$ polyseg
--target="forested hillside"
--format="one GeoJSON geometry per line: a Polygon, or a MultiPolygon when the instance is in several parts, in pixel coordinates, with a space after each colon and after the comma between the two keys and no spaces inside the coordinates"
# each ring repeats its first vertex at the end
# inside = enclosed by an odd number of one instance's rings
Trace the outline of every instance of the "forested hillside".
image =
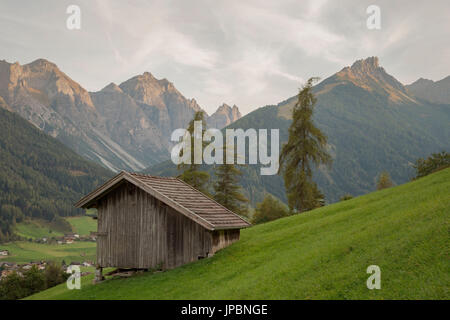
{"type": "Polygon", "coordinates": [[[45,219],[49,221],[58,220],[60,216],[69,216],[82,213],[73,207],[74,202],[110,177],[112,172],[84,159],[53,138],[42,132],[21,117],[0,107],[0,242],[14,239],[14,224],[28,217],[45,219]]]}

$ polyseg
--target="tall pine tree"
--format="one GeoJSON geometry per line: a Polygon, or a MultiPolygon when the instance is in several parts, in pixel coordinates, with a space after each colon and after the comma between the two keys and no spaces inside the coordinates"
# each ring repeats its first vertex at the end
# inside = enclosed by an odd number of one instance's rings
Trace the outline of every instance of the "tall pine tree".
{"type": "Polygon", "coordinates": [[[307,211],[320,206],[324,204],[324,197],[312,179],[312,165],[331,164],[331,158],[326,150],[327,138],[315,125],[313,121],[313,112],[316,101],[316,99],[312,92],[312,84],[319,78],[310,78],[299,92],[298,96],[298,100],[293,109],[292,114],[292,122],[289,129],[289,135],[288,142],[284,144],[280,156],[280,166],[279,173],[283,173],[285,184],[286,192],[290,209],[299,212],[307,211]]]}
{"type": "MultiPolygon", "coordinates": [[[[244,216],[248,216],[248,205],[247,207],[248,200],[242,193],[241,187],[238,184],[242,174],[235,164],[228,164],[224,163],[215,167],[215,174],[217,178],[217,181],[214,185],[214,199],[225,207],[234,212],[244,216]]],[[[225,150],[223,159],[225,159],[226,152],[225,150]]]]}
{"type": "Polygon", "coordinates": [[[191,120],[187,129],[190,135],[191,151],[190,160],[191,164],[182,163],[177,166],[178,170],[183,171],[179,178],[189,184],[196,189],[208,195],[209,193],[207,186],[210,176],[208,172],[200,170],[201,164],[194,164],[194,141],[198,138],[198,142],[202,143],[202,153],[205,146],[204,142],[202,140],[203,135],[206,130],[206,122],[204,118],[204,111],[197,111],[195,114],[193,119],[191,120]],[[194,137],[194,121],[202,121],[202,130],[201,137],[194,137]]]}

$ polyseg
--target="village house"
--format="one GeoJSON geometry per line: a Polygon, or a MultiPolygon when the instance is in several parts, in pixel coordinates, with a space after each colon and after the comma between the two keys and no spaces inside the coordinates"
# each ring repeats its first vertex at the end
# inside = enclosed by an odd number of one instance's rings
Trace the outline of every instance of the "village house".
{"type": "Polygon", "coordinates": [[[26,264],[20,267],[24,270],[30,270],[31,269],[33,265],[31,264],[26,264]]]}
{"type": "Polygon", "coordinates": [[[250,223],[179,179],[171,177],[159,177],[125,172],[121,172],[103,185],[84,197],[75,206],[79,208],[98,208],[97,261],[99,269],[97,280],[101,280],[101,268],[108,267],[142,269],[156,268],[169,269],[203,258],[211,256],[219,250],[239,240],[241,228],[249,227],[250,223]]]}
{"type": "Polygon", "coordinates": [[[79,240],[79,235],[74,233],[68,233],[64,235],[63,239],[64,243],[69,244],[73,243],[75,240],[79,240]]]}
{"type": "Polygon", "coordinates": [[[81,266],[88,267],[92,266],[92,263],[87,261],[85,261],[81,264],[83,265],[81,266]]]}
{"type": "Polygon", "coordinates": [[[0,256],[8,256],[9,255],[9,251],[8,250],[4,250],[0,249],[0,256]]]}

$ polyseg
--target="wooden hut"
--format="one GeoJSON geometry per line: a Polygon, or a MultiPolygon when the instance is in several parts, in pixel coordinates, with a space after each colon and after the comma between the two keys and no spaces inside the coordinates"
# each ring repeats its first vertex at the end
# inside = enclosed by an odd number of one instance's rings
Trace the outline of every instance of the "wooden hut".
{"type": "Polygon", "coordinates": [[[240,236],[240,229],[251,225],[239,216],[179,179],[171,177],[159,177],[125,172],[121,172],[103,185],[84,197],[74,205],[79,208],[96,208],[98,212],[97,255],[97,264],[99,268],[107,267],[146,269],[151,268],[170,269],[212,255],[219,250],[238,240],[240,236]]]}

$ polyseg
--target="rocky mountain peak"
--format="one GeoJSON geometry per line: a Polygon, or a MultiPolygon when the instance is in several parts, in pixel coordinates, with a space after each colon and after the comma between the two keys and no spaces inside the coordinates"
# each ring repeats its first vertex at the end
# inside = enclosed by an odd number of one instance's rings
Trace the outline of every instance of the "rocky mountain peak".
{"type": "Polygon", "coordinates": [[[142,74],[143,75],[137,75],[136,80],[143,83],[154,84],[161,87],[166,89],[174,87],[172,83],[170,82],[165,78],[161,79],[157,79],[153,74],[147,71],[142,74]]]}
{"type": "Polygon", "coordinates": [[[228,105],[225,103],[224,103],[220,106],[219,106],[216,112],[223,112],[223,113],[227,112],[231,112],[232,108],[228,105]]]}
{"type": "Polygon", "coordinates": [[[241,115],[239,108],[235,105],[233,105],[232,110],[233,117],[235,120],[233,121],[235,121],[241,118],[242,117],[242,113],[241,115]]]}
{"type": "Polygon", "coordinates": [[[118,92],[122,93],[123,92],[120,87],[115,84],[116,83],[111,82],[111,83],[104,87],[101,91],[102,92],[118,92]]]}
{"type": "Polygon", "coordinates": [[[167,94],[171,94],[179,96],[182,96],[174,86],[173,84],[166,79],[162,79],[160,80],[156,78],[149,72],[145,72],[141,75],[138,75],[124,82],[119,85],[120,89],[122,90],[133,98],[143,103],[160,107],[165,103],[162,101],[164,96],[167,94]]]}
{"type": "Polygon", "coordinates": [[[352,64],[351,68],[353,71],[357,71],[370,72],[375,70],[380,67],[379,65],[379,61],[378,57],[372,56],[374,57],[369,57],[365,59],[361,59],[356,61],[352,64]]]}
{"type": "Polygon", "coordinates": [[[46,70],[54,69],[58,69],[57,65],[45,59],[42,58],[35,60],[27,65],[31,68],[42,69],[48,69],[46,70]]]}
{"type": "Polygon", "coordinates": [[[355,61],[350,67],[346,67],[331,77],[323,81],[319,86],[319,90],[317,94],[320,94],[328,91],[340,84],[352,84],[365,90],[377,92],[388,97],[389,101],[396,103],[415,103],[416,101],[408,95],[406,88],[395,78],[386,72],[384,68],[380,66],[378,57],[368,57],[368,58],[355,61]]]}
{"type": "Polygon", "coordinates": [[[14,104],[16,100],[22,100],[36,99],[42,104],[47,107],[51,105],[53,99],[70,99],[71,103],[82,104],[94,110],[94,107],[88,92],[59,69],[57,65],[45,59],[38,59],[30,63],[22,65],[18,63],[11,64],[6,62],[2,62],[0,68],[0,75],[1,81],[8,81],[0,84],[0,93],[10,105],[14,104]]]}
{"type": "Polygon", "coordinates": [[[225,103],[223,103],[208,119],[208,124],[210,127],[217,128],[222,128],[241,118],[241,114],[237,106],[235,105],[232,107],[225,103]]]}
{"type": "Polygon", "coordinates": [[[367,78],[375,77],[380,78],[386,74],[385,70],[379,65],[379,61],[378,57],[368,57],[368,58],[355,61],[351,66],[344,67],[341,71],[336,74],[339,78],[350,80],[353,82],[363,82],[367,80],[367,78]]]}

